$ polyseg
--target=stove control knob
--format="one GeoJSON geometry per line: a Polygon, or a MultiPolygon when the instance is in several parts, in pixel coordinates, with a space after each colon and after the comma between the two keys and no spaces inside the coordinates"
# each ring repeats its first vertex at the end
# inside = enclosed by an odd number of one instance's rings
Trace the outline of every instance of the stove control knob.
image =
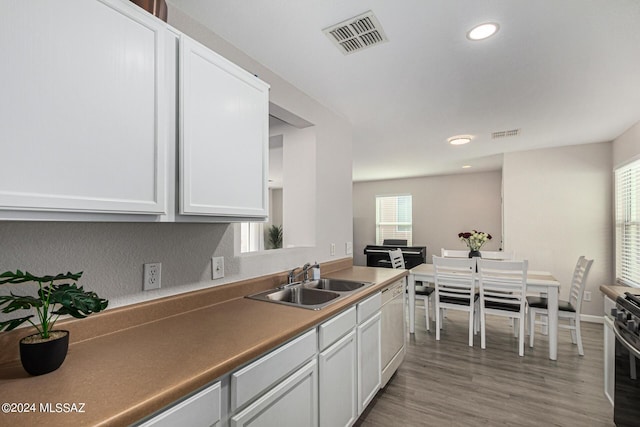
{"type": "Polygon", "coordinates": [[[626,325],[628,331],[635,332],[636,330],[636,321],[633,319],[629,319],[626,325]]]}
{"type": "Polygon", "coordinates": [[[617,319],[620,321],[624,321],[625,317],[626,317],[624,311],[618,311],[617,314],[617,319]]]}
{"type": "Polygon", "coordinates": [[[617,308],[611,308],[610,313],[611,317],[616,318],[617,316],[617,312],[618,312],[617,308]]]}
{"type": "Polygon", "coordinates": [[[629,312],[626,313],[626,318],[627,322],[632,320],[632,314],[629,312]]]}

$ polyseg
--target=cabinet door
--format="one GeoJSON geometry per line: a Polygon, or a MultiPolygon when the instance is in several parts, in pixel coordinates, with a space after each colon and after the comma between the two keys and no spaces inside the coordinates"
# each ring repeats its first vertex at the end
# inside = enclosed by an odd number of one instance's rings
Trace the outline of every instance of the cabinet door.
{"type": "Polygon", "coordinates": [[[357,327],[358,361],[358,408],[359,414],[361,414],[380,388],[381,382],[381,313],[379,312],[357,327]]]}
{"type": "Polygon", "coordinates": [[[314,359],[294,373],[241,412],[233,417],[230,422],[231,427],[251,426],[256,427],[289,427],[318,426],[317,373],[317,363],[314,359]]]}
{"type": "Polygon", "coordinates": [[[313,329],[294,339],[232,374],[230,383],[231,393],[231,410],[236,410],[266,391],[317,354],[317,331],[313,329]]]}
{"type": "Polygon", "coordinates": [[[268,85],[187,36],[181,36],[180,59],[180,213],[188,215],[202,215],[265,218],[268,214],[267,200],[268,152],[268,85]]]}
{"type": "Polygon", "coordinates": [[[611,310],[616,307],[616,303],[612,299],[605,295],[603,299],[604,311],[603,321],[604,325],[603,328],[604,332],[603,336],[604,340],[604,391],[605,395],[612,405],[614,404],[615,382],[615,349],[616,339],[613,331],[614,325],[614,320],[611,316],[611,310]]]}
{"type": "Polygon", "coordinates": [[[604,318],[604,327],[603,325],[604,333],[604,391],[605,395],[611,404],[614,405],[615,383],[615,351],[616,339],[613,330],[614,325],[612,319],[605,315],[604,318]]]}
{"type": "Polygon", "coordinates": [[[352,425],[358,417],[357,402],[357,350],[355,329],[319,355],[319,403],[320,427],[339,427],[352,425]]]}
{"type": "Polygon", "coordinates": [[[2,164],[0,171],[0,209],[13,211],[88,212],[161,214],[166,211],[165,202],[166,134],[163,122],[166,101],[163,76],[165,27],[163,23],[127,3],[109,0],[68,0],[63,2],[1,1],[0,49],[5,60],[0,70],[3,92],[0,101],[1,120],[0,133],[2,164]]]}
{"type": "Polygon", "coordinates": [[[218,382],[157,415],[140,425],[140,427],[172,427],[180,425],[192,427],[207,427],[220,425],[221,411],[221,384],[218,382]]]}

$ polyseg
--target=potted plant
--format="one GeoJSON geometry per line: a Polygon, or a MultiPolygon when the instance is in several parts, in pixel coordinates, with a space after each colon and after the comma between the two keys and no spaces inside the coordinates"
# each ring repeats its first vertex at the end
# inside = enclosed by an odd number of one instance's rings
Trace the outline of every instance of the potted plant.
{"type": "Polygon", "coordinates": [[[69,331],[52,329],[60,315],[70,315],[76,318],[84,318],[92,313],[104,310],[108,306],[108,301],[99,297],[95,292],[85,291],[82,286],[78,287],[75,282],[82,276],[82,272],[40,276],[35,276],[30,273],[18,270],[14,272],[8,271],[0,275],[0,284],[16,284],[30,282],[34,282],[38,284],[37,296],[17,295],[12,292],[8,295],[0,295],[0,305],[2,313],[10,313],[20,310],[34,309],[36,313],[0,322],[0,331],[9,331],[26,322],[36,328],[37,333],[25,337],[20,340],[20,355],[23,366],[30,375],[39,375],[54,371],[61,366],[67,354],[69,339],[69,331]],[[54,283],[69,279],[74,283],[54,283]],[[31,320],[36,315],[38,323],[31,320]]]}
{"type": "Polygon", "coordinates": [[[268,229],[269,243],[272,249],[282,248],[283,232],[282,225],[273,225],[268,229]]]}

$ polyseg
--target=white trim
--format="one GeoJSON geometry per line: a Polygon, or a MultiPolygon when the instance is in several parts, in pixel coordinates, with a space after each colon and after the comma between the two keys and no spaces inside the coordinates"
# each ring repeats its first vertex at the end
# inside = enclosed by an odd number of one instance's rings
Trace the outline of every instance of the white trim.
{"type": "Polygon", "coordinates": [[[581,314],[580,316],[580,320],[585,322],[592,323],[603,324],[604,322],[603,316],[601,316],[581,314]]]}

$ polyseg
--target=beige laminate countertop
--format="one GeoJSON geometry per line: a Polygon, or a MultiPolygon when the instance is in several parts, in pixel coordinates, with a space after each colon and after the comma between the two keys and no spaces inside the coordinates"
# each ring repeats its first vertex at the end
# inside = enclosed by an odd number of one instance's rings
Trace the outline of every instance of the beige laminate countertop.
{"type": "Polygon", "coordinates": [[[287,341],[407,274],[405,270],[362,267],[355,266],[326,275],[330,277],[375,282],[375,284],[351,296],[317,311],[242,298],[232,299],[181,314],[128,328],[71,345],[66,360],[58,370],[43,376],[31,377],[26,374],[18,361],[0,365],[0,403],[18,403],[35,404],[36,411],[28,413],[0,413],[0,425],[28,426],[43,425],[51,426],[128,425],[187,395],[287,341]],[[40,403],[83,405],[83,413],[54,413],[40,412],[40,403]]]}
{"type": "Polygon", "coordinates": [[[636,290],[640,294],[640,290],[632,287],[617,285],[601,285],[599,289],[605,295],[614,301],[615,301],[618,296],[624,296],[624,293],[636,290]]]}

